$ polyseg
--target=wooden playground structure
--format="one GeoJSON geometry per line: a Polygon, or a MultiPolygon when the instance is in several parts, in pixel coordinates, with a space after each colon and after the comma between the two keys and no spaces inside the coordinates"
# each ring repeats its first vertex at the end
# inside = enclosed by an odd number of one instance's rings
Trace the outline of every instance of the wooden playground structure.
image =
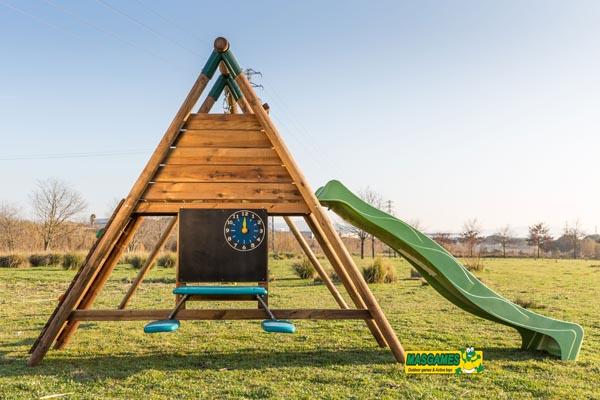
{"type": "MultiPolygon", "coordinates": [[[[282,216],[338,305],[340,309],[271,309],[272,314],[278,319],[363,319],[380,347],[389,347],[398,362],[404,362],[404,351],[392,327],[298,166],[268,114],[268,108],[263,105],[235,58],[226,39],[220,37],[215,40],[212,54],[127,197],[118,204],[102,235],[96,242],[30,350],[29,367],[40,363],[50,348],[64,349],[82,321],[156,320],[166,318],[172,311],[167,309],[144,310],[127,309],[129,302],[156,259],[165,241],[177,224],[180,211],[192,209],[265,209],[269,215],[282,216]],[[93,309],[94,302],[111,274],[128,243],[146,216],[171,216],[170,223],[131,285],[117,309],[93,309]],[[304,218],[351,299],[353,307],[345,301],[292,221],[292,215],[304,218]],[[233,99],[232,109],[242,111],[229,114],[208,114],[223,90],[233,99]],[[220,75],[196,112],[193,111],[208,83],[219,70],[220,75]]],[[[183,320],[242,320],[265,319],[267,310],[262,306],[246,309],[185,309],[182,303],[176,318],[183,320]]],[[[225,297],[231,300],[256,300],[254,296],[238,295],[225,297]]],[[[205,296],[189,296],[196,300],[210,300],[205,296]]],[[[258,286],[268,287],[266,280],[258,286]]],[[[177,286],[185,285],[178,280],[177,286]]]]}

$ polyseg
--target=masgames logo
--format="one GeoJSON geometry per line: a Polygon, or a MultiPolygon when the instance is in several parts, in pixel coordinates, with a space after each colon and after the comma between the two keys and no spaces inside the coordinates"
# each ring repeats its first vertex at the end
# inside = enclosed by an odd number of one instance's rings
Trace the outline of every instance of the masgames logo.
{"type": "Polygon", "coordinates": [[[484,370],[483,363],[483,351],[475,351],[473,347],[469,347],[458,351],[408,351],[406,354],[405,372],[413,374],[466,374],[479,373],[484,370]]]}

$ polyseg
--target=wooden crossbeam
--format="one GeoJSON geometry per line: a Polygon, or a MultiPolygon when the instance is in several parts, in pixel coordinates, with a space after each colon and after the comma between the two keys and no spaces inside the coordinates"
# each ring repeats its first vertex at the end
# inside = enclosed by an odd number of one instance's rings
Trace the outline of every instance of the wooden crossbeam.
{"type": "MultiPolygon", "coordinates": [[[[126,309],[124,310],[75,310],[70,313],[69,320],[82,321],[118,321],[151,320],[164,319],[173,309],[151,310],[138,310],[126,309]]],[[[271,309],[276,318],[281,319],[335,320],[340,319],[367,319],[371,317],[368,310],[353,309],[349,310],[341,309],[271,309]]],[[[268,318],[267,312],[260,309],[184,309],[177,314],[177,320],[258,320],[268,318]]]]}

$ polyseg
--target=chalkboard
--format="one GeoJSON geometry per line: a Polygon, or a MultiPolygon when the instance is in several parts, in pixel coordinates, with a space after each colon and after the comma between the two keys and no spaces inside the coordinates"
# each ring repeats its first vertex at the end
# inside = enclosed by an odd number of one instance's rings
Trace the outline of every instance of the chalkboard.
{"type": "Polygon", "coordinates": [[[267,281],[268,248],[267,243],[267,222],[268,215],[265,209],[212,209],[208,210],[186,209],[181,209],[179,213],[179,238],[178,249],[179,253],[178,274],[178,281],[183,282],[261,282],[267,281]],[[239,233],[244,229],[244,234],[239,233]]]}

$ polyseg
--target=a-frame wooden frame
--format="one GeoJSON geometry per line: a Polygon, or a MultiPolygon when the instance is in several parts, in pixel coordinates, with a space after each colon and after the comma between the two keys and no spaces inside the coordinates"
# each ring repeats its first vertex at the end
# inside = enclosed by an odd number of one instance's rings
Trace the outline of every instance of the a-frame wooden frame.
{"type": "MultiPolygon", "coordinates": [[[[66,345],[81,321],[147,320],[164,318],[171,310],[134,310],[125,308],[132,294],[140,283],[168,234],[163,236],[118,309],[114,310],[95,310],[90,307],[112,272],[123,250],[135,232],[144,216],[169,215],[174,217],[167,230],[173,229],[180,208],[265,208],[270,214],[284,216],[290,228],[339,305],[341,309],[273,309],[275,317],[285,319],[363,319],[380,346],[389,346],[398,362],[404,362],[404,351],[392,327],[291,154],[229,48],[229,44],[225,38],[217,38],[212,54],[127,197],[117,207],[103,234],[96,242],[31,349],[28,365],[33,366],[39,364],[52,345],[60,349],[66,345]],[[305,219],[356,308],[351,309],[329,279],[292,222],[289,216],[300,216],[305,219]],[[225,87],[235,99],[244,114],[207,114],[225,87]],[[221,74],[196,114],[192,109],[220,65],[221,74]]],[[[184,320],[215,319],[265,319],[265,311],[260,309],[181,310],[177,318],[184,320]]]]}

